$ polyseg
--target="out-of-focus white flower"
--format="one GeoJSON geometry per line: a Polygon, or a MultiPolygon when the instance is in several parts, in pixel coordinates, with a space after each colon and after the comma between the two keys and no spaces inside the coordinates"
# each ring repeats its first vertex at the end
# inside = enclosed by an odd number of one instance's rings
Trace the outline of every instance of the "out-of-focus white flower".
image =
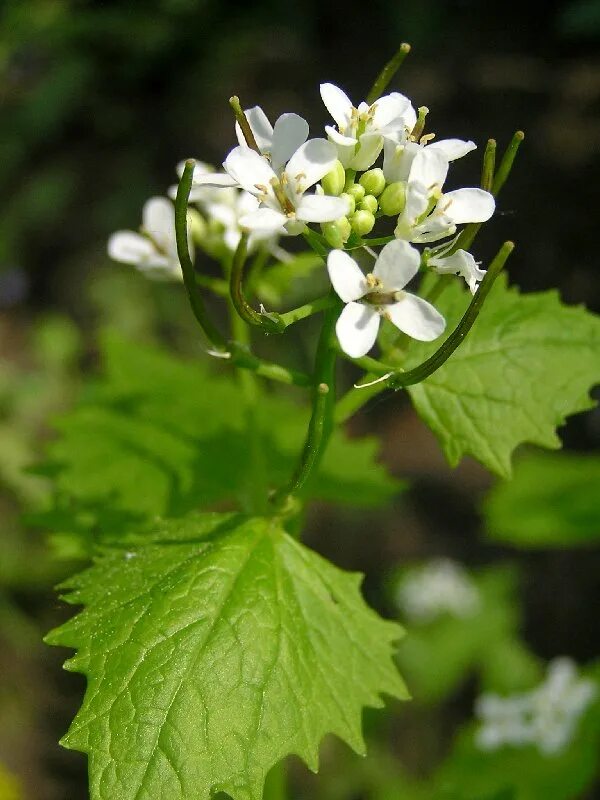
{"type": "Polygon", "coordinates": [[[327,267],[335,291],[346,304],[337,322],[336,331],[342,350],[352,357],[361,357],[371,349],[377,338],[381,317],[385,317],[406,334],[421,341],[430,341],[438,337],[445,328],[445,320],[434,307],[422,298],[405,291],[404,287],[418,272],[420,261],[419,252],[407,243],[396,240],[387,244],[380,252],[372,272],[365,276],[356,262],[343,250],[332,250],[328,256],[327,267]]]}
{"type": "MultiPolygon", "coordinates": [[[[211,176],[211,180],[218,181],[222,179],[223,175],[216,172],[213,166],[202,161],[194,160],[194,167],[192,177],[192,184],[188,200],[189,203],[195,203],[200,205],[217,200],[217,195],[222,189],[214,185],[207,185],[200,180],[207,176],[211,176]]],[[[183,174],[186,162],[185,160],[178,163],[176,167],[176,173],[180,179],[183,174]]],[[[178,186],[174,185],[169,188],[168,193],[169,197],[175,200],[177,193],[178,186]]],[[[229,176],[224,177],[229,181],[229,176]]]]}
{"type": "Polygon", "coordinates": [[[448,559],[437,559],[410,573],[399,584],[396,597],[398,605],[409,619],[420,622],[429,622],[444,614],[448,614],[459,617],[467,617],[477,612],[480,605],[480,598],[478,590],[468,573],[461,565],[448,559]]]}
{"type": "MultiPolygon", "coordinates": [[[[208,203],[203,204],[203,210],[208,220],[215,220],[223,226],[223,240],[228,250],[235,251],[242,235],[241,219],[258,210],[260,204],[257,198],[245,191],[236,189],[220,190],[220,197],[208,203]]],[[[277,232],[254,230],[248,237],[248,250],[252,251],[259,243],[275,243],[277,232]]]]}
{"type": "Polygon", "coordinates": [[[343,90],[331,83],[325,83],[320,86],[321,96],[327,109],[337,124],[337,128],[328,125],[325,129],[331,141],[335,143],[338,149],[338,157],[344,167],[362,171],[367,170],[377,159],[382,149],[384,140],[399,144],[405,141],[416,123],[417,115],[409,99],[398,93],[392,93],[381,97],[370,105],[363,101],[356,108],[343,90]]]}
{"type": "Polygon", "coordinates": [[[571,742],[580,718],[597,694],[597,687],[592,680],[579,677],[576,665],[570,658],[556,658],[549,664],[545,680],[531,691],[506,697],[489,694],[481,695],[476,704],[476,715],[482,721],[474,739],[482,750],[494,750],[504,746],[520,747],[533,744],[542,754],[551,755],[559,753],[571,742]]]}
{"type": "Polygon", "coordinates": [[[424,141],[429,138],[424,136],[421,142],[408,141],[398,144],[391,140],[385,140],[384,145],[384,153],[383,170],[385,178],[388,183],[408,180],[412,163],[416,155],[426,147],[429,152],[439,152],[450,162],[463,157],[477,147],[474,142],[455,139],[451,139],[436,141],[424,141]]]}
{"type": "Polygon", "coordinates": [[[335,146],[323,139],[312,139],[304,143],[296,150],[280,173],[274,171],[268,159],[245,146],[238,146],[230,152],[224,164],[225,170],[235,183],[259,200],[260,208],[245,215],[240,219],[241,226],[251,231],[261,231],[265,233],[287,233],[294,235],[301,233],[308,222],[328,222],[345,215],[348,209],[347,201],[342,198],[316,194],[306,194],[307,189],[317,183],[332,167],[336,159],[335,146]]]}
{"type": "Polygon", "coordinates": [[[146,202],[143,209],[143,222],[139,233],[132,231],[118,231],[111,235],[108,242],[108,254],[114,260],[134,266],[150,278],[161,279],[181,280],[182,276],[177,251],[175,232],[175,218],[173,204],[165,197],[153,197],[146,202]]]}
{"type": "Polygon", "coordinates": [[[429,258],[427,262],[438,274],[455,274],[463,277],[473,295],[478,288],[478,284],[485,276],[485,271],[480,269],[479,264],[475,259],[472,254],[462,249],[459,249],[450,255],[441,255],[429,258]]]}
{"type": "MultiPolygon", "coordinates": [[[[279,174],[295,152],[308,140],[309,126],[305,119],[294,113],[285,113],[280,116],[273,127],[264,112],[258,105],[244,112],[261,153],[270,161],[273,171],[279,174]]],[[[238,141],[241,146],[247,145],[239,124],[236,121],[236,133],[238,141]]]]}
{"type": "Polygon", "coordinates": [[[479,188],[464,188],[445,193],[441,192],[448,173],[449,163],[447,156],[442,152],[429,146],[421,149],[413,158],[409,172],[406,193],[406,205],[399,217],[394,233],[397,238],[416,243],[434,242],[454,234],[459,224],[471,222],[485,222],[492,216],[495,208],[494,197],[488,192],[479,188]]]}

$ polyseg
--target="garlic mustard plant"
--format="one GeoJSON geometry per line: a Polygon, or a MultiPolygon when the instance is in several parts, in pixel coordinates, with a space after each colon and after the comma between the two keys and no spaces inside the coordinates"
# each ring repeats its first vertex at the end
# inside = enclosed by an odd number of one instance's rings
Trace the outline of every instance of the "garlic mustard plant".
{"type": "MultiPolygon", "coordinates": [[[[403,44],[357,106],[333,83],[322,83],[319,92],[335,124],[310,139],[308,121],[286,108],[273,125],[261,108],[231,97],[232,123],[219,171],[191,158],[178,165],[178,187],[145,204],[141,230],[116,232],[108,242],[109,255],[153,278],[182,278],[185,292],[207,356],[205,365],[179,362],[141,347],[131,351],[109,338],[104,349],[110,386],[89,398],[76,425],[66,426],[53,469],[61,511],[73,507],[78,531],[90,521],[86,553],[95,555],[90,567],[64,584],[67,601],[84,609],[46,638],[51,643],[77,649],[67,668],[88,676],[84,702],[62,743],[88,754],[91,800],[207,800],[222,792],[234,800],[261,800],[267,774],[278,774],[279,800],[286,798],[284,758],[293,753],[316,771],[322,737],[333,733],[363,754],[362,709],[382,706],[384,694],[406,701],[409,695],[393,658],[402,627],[377,615],[363,600],[357,574],[344,572],[302,544],[303,509],[311,498],[374,507],[393,497],[399,486],[374,459],[370,443],[344,437],[343,423],[375,396],[386,392],[390,409],[403,389],[453,465],[468,453],[499,475],[509,476],[513,449],[525,442],[556,448],[556,428],[568,414],[589,408],[588,393],[597,376],[598,324],[584,309],[564,307],[553,293],[522,295],[501,273],[514,245],[506,241],[491,258],[473,247],[481,224],[491,219],[524,136],[518,130],[497,161],[495,140],[484,145],[480,186],[456,187],[451,173],[455,160],[472,156],[476,145],[467,138],[437,138],[426,129],[427,109],[388,87],[410,47],[403,44]],[[309,367],[305,357],[313,346],[290,345],[287,330],[312,317],[319,329],[309,367]],[[284,393],[291,384],[308,398],[307,413],[284,393]]],[[[442,561],[405,585],[400,598],[410,622],[452,614],[466,626],[474,623],[480,596],[458,568],[442,561]]],[[[485,701],[483,741],[493,745],[523,737],[521,712],[496,711],[485,701]]],[[[567,679],[568,709],[551,710],[574,722],[586,699],[567,679]]],[[[539,693],[535,696],[536,720],[544,715],[539,693]]]]}

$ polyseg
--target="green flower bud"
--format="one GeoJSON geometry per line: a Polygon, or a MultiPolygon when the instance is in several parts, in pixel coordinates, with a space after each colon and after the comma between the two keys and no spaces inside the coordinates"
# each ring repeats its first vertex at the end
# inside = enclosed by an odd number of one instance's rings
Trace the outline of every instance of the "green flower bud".
{"type": "Polygon", "coordinates": [[[325,175],[321,181],[321,184],[325,194],[336,196],[340,195],[344,188],[345,182],[345,171],[343,166],[339,160],[334,163],[332,170],[325,175]]]}
{"type": "Polygon", "coordinates": [[[368,194],[363,199],[359,204],[358,207],[361,210],[365,210],[375,214],[378,208],[378,202],[376,197],[372,195],[368,194]]]}
{"type": "Polygon", "coordinates": [[[357,210],[350,218],[351,229],[359,236],[363,236],[369,233],[373,228],[375,224],[375,217],[370,211],[364,210],[357,210]]]}
{"type": "Polygon", "coordinates": [[[346,189],[346,193],[350,194],[355,200],[357,202],[361,201],[365,195],[365,191],[364,187],[359,184],[353,184],[348,188],[346,189]]]}
{"type": "Polygon", "coordinates": [[[377,197],[385,190],[386,182],[382,169],[378,168],[374,168],[363,173],[358,183],[365,188],[366,193],[377,197]]]}
{"type": "Polygon", "coordinates": [[[406,184],[403,182],[396,182],[387,186],[383,193],[379,199],[379,206],[384,215],[389,216],[395,216],[400,214],[404,209],[406,201],[406,184]]]}
{"type": "Polygon", "coordinates": [[[340,195],[340,197],[346,200],[348,204],[348,209],[347,214],[349,215],[353,214],[356,209],[356,201],[354,197],[350,194],[345,192],[340,195]]]}
{"type": "Polygon", "coordinates": [[[329,245],[336,249],[341,249],[349,237],[351,232],[351,227],[350,223],[346,217],[342,217],[337,220],[321,224],[321,229],[324,236],[329,245]]]}

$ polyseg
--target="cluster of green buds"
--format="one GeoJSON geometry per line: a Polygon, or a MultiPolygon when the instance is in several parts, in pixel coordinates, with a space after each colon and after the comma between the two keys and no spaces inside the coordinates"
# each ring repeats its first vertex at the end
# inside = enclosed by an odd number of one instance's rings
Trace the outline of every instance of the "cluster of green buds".
{"type": "Polygon", "coordinates": [[[387,183],[382,168],[373,168],[362,173],[358,179],[355,171],[350,169],[346,170],[338,159],[333,168],[320,182],[325,195],[338,196],[346,200],[348,207],[347,215],[332,221],[321,224],[321,230],[328,244],[334,248],[342,248],[353,232],[360,237],[368,235],[374,227],[378,217],[397,217],[404,210],[406,199],[406,183],[402,181],[387,183]]]}

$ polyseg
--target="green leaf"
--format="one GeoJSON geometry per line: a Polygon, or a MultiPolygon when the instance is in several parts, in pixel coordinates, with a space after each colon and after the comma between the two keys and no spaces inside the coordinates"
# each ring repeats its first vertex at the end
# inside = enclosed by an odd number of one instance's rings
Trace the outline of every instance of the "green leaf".
{"type": "Polygon", "coordinates": [[[571,547],[596,542],[600,539],[600,504],[597,492],[600,481],[600,456],[565,453],[557,454],[531,453],[517,461],[512,481],[498,483],[487,497],[484,506],[489,538],[526,548],[547,547],[571,547]]]}
{"type": "MultiPolygon", "coordinates": [[[[408,388],[419,415],[436,435],[451,465],[455,466],[464,455],[470,454],[495,473],[507,478],[511,472],[511,454],[518,445],[527,442],[550,448],[561,447],[555,428],[563,424],[567,416],[593,407],[588,392],[600,378],[600,320],[582,308],[564,306],[555,291],[523,295],[515,288],[508,288],[502,275],[497,281],[478,319],[466,339],[445,364],[424,382],[408,388]]],[[[453,329],[467,306],[469,295],[458,283],[452,283],[436,304],[447,320],[449,333],[453,329]]],[[[440,344],[440,340],[428,344],[414,343],[405,367],[413,367],[431,354],[440,344]]]]}
{"type": "Polygon", "coordinates": [[[88,677],[85,700],[62,744],[89,753],[91,800],[190,800],[206,800],[219,790],[238,800],[259,800],[266,772],[288,754],[297,754],[315,771],[318,765],[318,744],[326,733],[334,733],[360,753],[365,752],[360,725],[363,706],[382,707],[381,693],[404,699],[408,695],[392,661],[393,642],[403,633],[399,625],[380,619],[363,601],[359,588],[362,576],[341,571],[288,536],[275,520],[228,514],[193,514],[182,520],[159,522],[146,532],[104,550],[94,566],[68,582],[67,602],[86,606],[82,612],[47,637],[48,643],[76,648],[79,652],[65,666],[88,677]]]}
{"type": "MultiPolygon", "coordinates": [[[[92,513],[93,526],[115,531],[116,516],[121,515],[124,530],[133,522],[156,516],[179,516],[201,506],[239,500],[247,495],[247,484],[253,477],[243,404],[235,377],[213,374],[203,365],[178,359],[175,355],[153,348],[130,344],[112,336],[103,343],[105,376],[87,391],[79,406],[56,423],[61,436],[48,447],[48,465],[44,471],[52,475],[64,510],[68,499],[92,513]],[[104,526],[107,508],[110,512],[110,526],[104,526]]],[[[342,431],[336,431],[318,474],[306,490],[309,497],[364,506],[382,504],[398,491],[401,486],[374,462],[377,446],[374,439],[349,440],[342,431]]],[[[260,415],[264,422],[261,443],[269,485],[275,487],[288,480],[303,443],[310,411],[281,395],[266,394],[261,402],[260,415]]]]}

